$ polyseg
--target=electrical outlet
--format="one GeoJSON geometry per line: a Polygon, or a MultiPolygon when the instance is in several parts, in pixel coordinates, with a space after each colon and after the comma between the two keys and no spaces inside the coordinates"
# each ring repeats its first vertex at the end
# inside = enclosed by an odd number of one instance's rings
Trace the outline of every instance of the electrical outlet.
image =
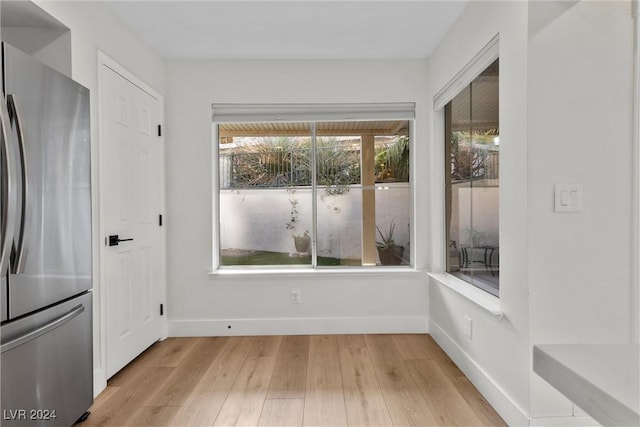
{"type": "Polygon", "coordinates": [[[465,315],[464,318],[464,334],[467,338],[472,339],[472,319],[469,317],[465,315]]]}
{"type": "Polygon", "coordinates": [[[300,304],[301,302],[301,294],[300,290],[291,290],[290,296],[290,300],[291,304],[300,304]]]}

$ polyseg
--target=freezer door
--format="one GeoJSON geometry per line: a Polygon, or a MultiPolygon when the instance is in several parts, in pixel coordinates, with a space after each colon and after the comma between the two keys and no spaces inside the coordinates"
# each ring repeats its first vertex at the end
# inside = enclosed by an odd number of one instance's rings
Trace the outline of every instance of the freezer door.
{"type": "Polygon", "coordinates": [[[5,87],[12,132],[18,144],[20,170],[17,188],[18,206],[22,207],[14,235],[11,272],[9,276],[9,319],[17,317],[78,294],[92,287],[91,254],[91,217],[89,91],[61,74],[41,64],[27,55],[4,43],[3,48],[4,57],[5,87]]]}
{"type": "Polygon", "coordinates": [[[2,325],[1,332],[0,358],[1,398],[0,423],[3,427],[20,426],[45,426],[49,427],[60,426],[69,427],[89,409],[93,402],[92,331],[92,310],[91,291],[82,295],[32,315],[2,325]]]}

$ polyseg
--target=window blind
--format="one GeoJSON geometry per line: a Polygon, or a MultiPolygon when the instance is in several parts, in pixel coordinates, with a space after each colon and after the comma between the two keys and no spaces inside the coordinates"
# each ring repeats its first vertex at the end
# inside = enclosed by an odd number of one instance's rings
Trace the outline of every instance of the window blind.
{"type": "Polygon", "coordinates": [[[466,87],[484,70],[499,57],[499,33],[488,43],[441,89],[434,95],[434,111],[440,110],[466,87]]]}
{"type": "Polygon", "coordinates": [[[411,102],[401,103],[345,104],[246,104],[218,103],[212,105],[213,121],[219,123],[259,122],[286,121],[340,121],[363,120],[411,120],[415,118],[415,103],[411,102]]]}

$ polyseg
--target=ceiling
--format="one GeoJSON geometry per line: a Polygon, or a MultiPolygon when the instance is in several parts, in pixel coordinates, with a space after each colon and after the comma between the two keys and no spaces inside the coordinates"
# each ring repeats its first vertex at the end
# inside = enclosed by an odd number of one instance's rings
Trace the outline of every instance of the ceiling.
{"type": "Polygon", "coordinates": [[[214,0],[204,1],[168,1],[164,0],[128,1],[104,0],[105,4],[152,48],[165,58],[205,59],[366,59],[425,58],[429,56],[467,4],[467,0],[444,0],[338,1],[334,0],[312,1],[301,0],[275,1],[214,0]]]}

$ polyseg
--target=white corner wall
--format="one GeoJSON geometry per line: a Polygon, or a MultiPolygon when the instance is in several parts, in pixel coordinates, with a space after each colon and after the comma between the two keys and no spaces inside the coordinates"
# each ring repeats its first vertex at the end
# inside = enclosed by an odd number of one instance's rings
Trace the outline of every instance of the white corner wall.
{"type": "MultiPolygon", "coordinates": [[[[97,66],[98,62],[97,51],[101,50],[159,92],[164,88],[164,61],[158,54],[153,51],[130,29],[122,24],[109,8],[95,1],[68,1],[34,0],[36,4],[71,30],[72,60],[72,77],[77,81],[97,93],[97,66]]],[[[92,106],[97,105],[92,98],[92,106]]]]}
{"type": "MultiPolygon", "coordinates": [[[[628,343],[631,335],[631,284],[632,116],[633,72],[631,7],[628,1],[549,2],[471,2],[430,59],[431,88],[436,92],[480,50],[496,33],[500,33],[501,169],[501,288],[500,303],[505,315],[500,321],[467,299],[432,281],[429,288],[430,310],[430,331],[510,425],[576,425],[592,422],[583,412],[531,371],[532,345],[550,343],[628,343]],[[584,185],[584,212],[567,214],[553,212],[553,192],[555,183],[584,185]],[[473,318],[473,340],[467,339],[462,332],[464,315],[473,318]]],[[[442,208],[437,201],[442,199],[442,152],[440,146],[442,114],[433,113],[434,136],[432,175],[430,238],[434,245],[429,262],[431,271],[443,270],[442,208]]]]}
{"type": "Polygon", "coordinates": [[[104,369],[104,352],[102,331],[104,327],[102,320],[105,314],[100,312],[100,245],[102,238],[99,234],[99,216],[98,149],[100,141],[98,139],[98,50],[102,51],[145,81],[159,92],[163,93],[164,79],[164,61],[143,43],[137,35],[121,24],[111,11],[99,2],[87,1],[49,1],[35,0],[36,4],[71,30],[72,78],[89,89],[91,98],[92,180],[93,252],[94,351],[94,396],[106,387],[106,375],[104,369]]]}
{"type": "MultiPolygon", "coordinates": [[[[213,197],[212,174],[217,172],[217,162],[212,159],[212,125],[211,104],[216,103],[337,103],[416,102],[416,143],[411,155],[418,159],[414,182],[426,182],[427,176],[423,166],[429,140],[426,117],[428,116],[427,83],[427,60],[322,60],[306,61],[284,60],[222,60],[200,61],[168,60],[166,69],[167,165],[167,225],[168,293],[167,310],[170,322],[170,335],[198,335],[367,332],[426,332],[428,310],[426,280],[420,273],[378,272],[372,274],[314,272],[295,274],[209,274],[212,269],[212,233],[216,233],[217,198],[213,197]],[[302,304],[290,305],[289,294],[291,289],[300,289],[302,304]]],[[[424,235],[425,197],[420,183],[415,205],[415,232],[418,237],[424,235]]],[[[411,248],[418,253],[417,267],[424,267],[425,247],[418,244],[411,248]]]]}
{"type": "MultiPolygon", "coordinates": [[[[527,172],[527,108],[526,104],[527,70],[527,2],[470,2],[454,26],[444,38],[430,59],[431,93],[430,99],[488,43],[496,34],[500,34],[500,140],[501,144],[500,209],[501,230],[500,239],[501,280],[500,303],[505,316],[500,319],[469,300],[432,280],[429,287],[430,313],[430,332],[501,415],[511,425],[528,425],[530,355],[528,343],[529,315],[527,280],[527,172]],[[465,315],[473,320],[473,339],[466,338],[463,333],[465,315]]],[[[442,112],[434,112],[434,133],[432,142],[430,192],[433,205],[429,212],[433,215],[429,236],[432,246],[429,270],[439,272],[444,270],[443,199],[444,117],[442,112]]]]}
{"type": "MultiPolygon", "coordinates": [[[[530,28],[528,52],[528,169],[530,344],[579,343],[602,344],[631,342],[631,242],[633,71],[633,22],[630,1],[582,1],[570,3],[538,2],[530,4],[530,28]],[[584,210],[579,213],[555,213],[553,207],[554,184],[582,184],[584,191],[584,210]]],[[[531,373],[531,418],[570,415],[578,410],[538,376],[531,373]]]]}

